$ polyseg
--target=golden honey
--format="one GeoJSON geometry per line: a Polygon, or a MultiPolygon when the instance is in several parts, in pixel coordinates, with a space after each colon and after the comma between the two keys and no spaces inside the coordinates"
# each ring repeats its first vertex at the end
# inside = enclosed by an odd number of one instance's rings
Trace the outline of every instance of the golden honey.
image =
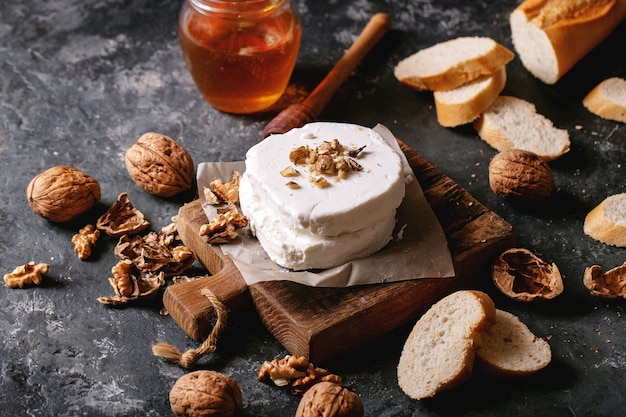
{"type": "Polygon", "coordinates": [[[186,64],[199,91],[208,102],[219,110],[230,113],[253,113],[267,108],[277,101],[285,90],[296,62],[301,39],[301,25],[299,16],[290,0],[187,0],[181,10],[179,22],[179,37],[186,64]]]}

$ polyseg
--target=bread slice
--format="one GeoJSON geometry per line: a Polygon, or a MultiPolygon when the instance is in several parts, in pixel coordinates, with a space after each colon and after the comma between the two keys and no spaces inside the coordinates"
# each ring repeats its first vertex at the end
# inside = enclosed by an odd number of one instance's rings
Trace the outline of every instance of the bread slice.
{"type": "Polygon", "coordinates": [[[626,17],[626,0],[524,0],[511,14],[509,19],[513,45],[524,67],[537,78],[547,84],[554,84],[582,58],[609,35],[626,17]]]}
{"type": "Polygon", "coordinates": [[[590,91],[583,100],[583,105],[591,112],[604,119],[613,120],[626,123],[626,80],[618,77],[612,77],[603,81],[590,91]]]}
{"type": "Polygon", "coordinates": [[[608,197],[586,215],[583,228],[585,234],[601,242],[611,245],[621,247],[626,247],[626,193],[612,195],[608,197]]]}
{"type": "Polygon", "coordinates": [[[496,313],[493,301],[484,292],[469,290],[461,290],[448,295],[433,305],[417,322],[406,340],[399,362],[397,373],[399,386],[410,398],[421,399],[434,396],[438,392],[456,387],[470,378],[474,362],[476,342],[479,333],[487,329],[494,323],[496,313]]]}
{"type": "Polygon", "coordinates": [[[478,347],[476,351],[476,358],[475,369],[491,375],[513,377],[530,375],[544,368],[551,362],[552,356],[550,345],[543,339],[534,335],[527,326],[514,315],[506,311],[496,310],[496,322],[491,328],[480,333],[478,347]]]}
{"type": "Polygon", "coordinates": [[[540,114],[536,113],[535,105],[525,100],[510,96],[499,96],[490,107],[478,118],[474,122],[474,126],[480,137],[498,151],[502,151],[510,149],[519,149],[533,152],[545,161],[554,160],[569,151],[570,147],[569,133],[564,129],[557,129],[550,120],[540,114]]]}
{"type": "Polygon", "coordinates": [[[435,91],[433,94],[438,122],[445,127],[454,127],[470,123],[480,116],[494,101],[502,91],[506,83],[506,70],[503,66],[493,74],[481,77],[463,86],[447,91],[435,91]]]}
{"type": "Polygon", "coordinates": [[[468,83],[481,76],[494,73],[513,59],[514,53],[492,39],[485,37],[461,37],[442,42],[421,50],[399,62],[394,69],[394,74],[400,82],[419,91],[429,90],[442,91],[453,89],[468,83]]]}

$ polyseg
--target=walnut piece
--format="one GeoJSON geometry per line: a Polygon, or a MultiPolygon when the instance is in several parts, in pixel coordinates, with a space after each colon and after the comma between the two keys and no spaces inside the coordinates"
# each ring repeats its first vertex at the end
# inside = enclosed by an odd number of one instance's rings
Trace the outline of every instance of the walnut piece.
{"type": "Polygon", "coordinates": [[[584,274],[583,283],[592,295],[603,298],[626,298],[626,263],[604,272],[600,266],[596,265],[586,268],[584,274]]]}
{"type": "Polygon", "coordinates": [[[98,297],[98,301],[103,304],[112,305],[119,305],[134,301],[141,299],[147,299],[153,297],[157,292],[165,283],[163,272],[156,274],[150,273],[143,276],[130,260],[122,260],[115,265],[110,272],[114,275],[109,281],[114,290],[115,295],[110,297],[98,297]]]}
{"type": "Polygon", "coordinates": [[[129,198],[127,193],[121,193],[118,197],[116,202],[101,216],[98,219],[96,223],[97,228],[103,231],[113,237],[119,237],[128,234],[135,234],[147,228],[150,224],[139,210],[134,207],[129,198]]]}
{"type": "Polygon", "coordinates": [[[80,260],[85,260],[91,256],[93,248],[97,242],[100,236],[100,232],[93,224],[89,224],[84,227],[80,229],[78,233],[73,235],[71,241],[74,245],[74,252],[76,252],[80,260]]]}
{"type": "Polygon", "coordinates": [[[128,149],[125,155],[125,164],[129,174],[135,183],[149,193],[161,197],[172,197],[191,188],[193,182],[195,170],[193,161],[190,155],[179,143],[167,136],[158,133],[148,132],[139,137],[135,144],[128,149]]]}
{"type": "Polygon", "coordinates": [[[238,235],[236,229],[244,227],[248,225],[248,218],[239,212],[236,207],[233,205],[227,208],[226,211],[219,213],[218,217],[212,219],[206,224],[201,225],[198,233],[202,236],[207,236],[207,243],[226,243],[235,239],[238,235]]]}
{"type": "Polygon", "coordinates": [[[542,201],[550,197],[554,189],[554,181],[553,174],[548,164],[532,152],[516,149],[511,149],[496,154],[489,164],[489,183],[492,190],[498,197],[518,203],[534,203],[542,201]]]}
{"type": "Polygon", "coordinates": [[[218,202],[222,202],[232,204],[236,204],[239,200],[239,186],[241,175],[238,171],[233,171],[231,180],[225,183],[220,179],[216,179],[210,182],[209,187],[213,194],[218,198],[218,202]]]}
{"type": "Polygon", "coordinates": [[[13,272],[4,275],[4,282],[7,287],[14,288],[23,288],[28,285],[40,285],[44,276],[48,271],[50,266],[46,263],[40,263],[36,264],[32,261],[26,264],[16,267],[13,272]]]}
{"type": "Polygon", "coordinates": [[[303,396],[298,406],[295,417],[364,417],[364,408],[361,398],[355,393],[337,384],[330,382],[320,382],[307,391],[303,396]]]}
{"type": "Polygon", "coordinates": [[[497,288],[504,294],[513,299],[527,302],[552,299],[563,292],[563,279],[556,264],[548,264],[528,250],[521,248],[512,248],[503,252],[494,262],[492,270],[492,279],[497,288]]]}
{"type": "Polygon", "coordinates": [[[88,211],[101,197],[100,185],[93,177],[75,168],[67,166],[57,166],[44,171],[33,178],[28,185],[26,193],[29,205],[34,212],[45,219],[55,222],[66,222],[74,219],[88,211]]]}
{"type": "Polygon", "coordinates": [[[243,406],[241,391],[237,383],[230,377],[218,372],[207,370],[198,370],[185,374],[174,383],[169,395],[171,410],[176,416],[183,417],[231,417],[237,415],[241,410],[243,406]]]}
{"type": "MultiPolygon", "coordinates": [[[[364,148],[352,149],[345,148],[336,138],[331,141],[324,141],[318,146],[314,148],[307,146],[302,146],[292,149],[289,155],[289,161],[296,165],[304,165],[311,174],[308,181],[313,185],[319,188],[324,188],[330,185],[327,179],[319,175],[323,175],[337,179],[345,179],[350,171],[360,171],[364,168],[355,160],[364,148]]],[[[285,177],[294,177],[300,175],[294,167],[289,166],[280,171],[280,174],[285,177]]],[[[286,185],[290,188],[295,189],[300,187],[294,185],[296,181],[289,181],[286,185]]]]}
{"type": "Polygon", "coordinates": [[[282,359],[276,359],[264,362],[258,372],[257,378],[260,382],[270,380],[277,386],[291,386],[291,392],[294,394],[300,394],[306,392],[309,388],[318,383],[324,381],[341,384],[341,379],[338,375],[332,374],[326,370],[321,368],[317,368],[309,362],[306,357],[299,355],[287,355],[282,359]]]}

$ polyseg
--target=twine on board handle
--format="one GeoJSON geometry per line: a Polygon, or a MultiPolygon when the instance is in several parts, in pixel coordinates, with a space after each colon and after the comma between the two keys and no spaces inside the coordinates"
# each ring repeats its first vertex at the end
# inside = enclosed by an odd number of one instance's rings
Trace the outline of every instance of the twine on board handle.
{"type": "Polygon", "coordinates": [[[152,347],[152,351],[155,356],[159,356],[170,362],[173,362],[186,369],[192,369],[200,359],[200,358],[215,351],[217,345],[217,341],[227,322],[227,308],[209,288],[204,288],[199,292],[210,301],[214,309],[216,316],[216,322],[211,332],[200,346],[195,349],[190,349],[182,353],[175,347],[167,343],[161,342],[157,343],[152,347]]]}

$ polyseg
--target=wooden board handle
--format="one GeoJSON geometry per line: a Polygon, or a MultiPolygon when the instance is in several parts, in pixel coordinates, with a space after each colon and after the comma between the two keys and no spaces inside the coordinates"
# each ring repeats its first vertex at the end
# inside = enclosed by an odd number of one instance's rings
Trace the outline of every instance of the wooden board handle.
{"type": "Polygon", "coordinates": [[[318,116],[340,86],[354,70],[358,64],[372,48],[384,35],[391,27],[391,19],[386,13],[378,13],[373,16],[355,41],[333,68],[327,75],[305,100],[304,104],[312,110],[318,116]]]}

